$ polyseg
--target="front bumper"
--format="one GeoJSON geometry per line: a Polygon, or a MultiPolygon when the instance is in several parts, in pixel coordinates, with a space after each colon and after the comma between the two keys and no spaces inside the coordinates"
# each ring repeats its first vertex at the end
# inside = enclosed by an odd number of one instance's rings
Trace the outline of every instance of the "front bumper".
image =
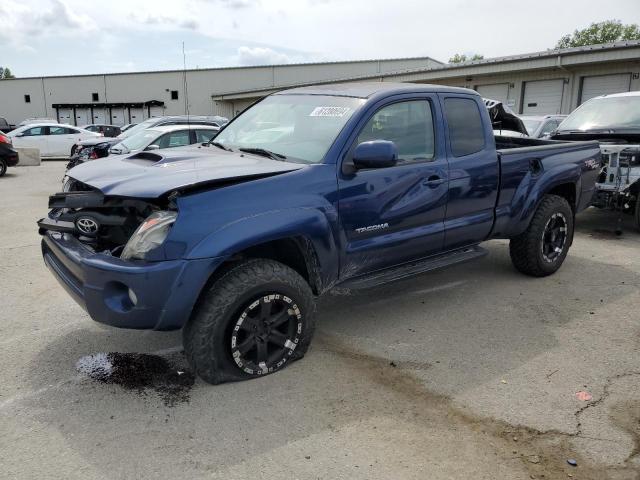
{"type": "Polygon", "coordinates": [[[45,263],[60,283],[78,304],[84,308],[94,321],[121,328],[165,330],[179,329],[186,323],[202,289],[211,275],[224,259],[219,257],[193,260],[175,260],[156,262],[128,262],[105,254],[95,253],[70,234],[55,232],[48,232],[43,235],[42,250],[45,263]]]}

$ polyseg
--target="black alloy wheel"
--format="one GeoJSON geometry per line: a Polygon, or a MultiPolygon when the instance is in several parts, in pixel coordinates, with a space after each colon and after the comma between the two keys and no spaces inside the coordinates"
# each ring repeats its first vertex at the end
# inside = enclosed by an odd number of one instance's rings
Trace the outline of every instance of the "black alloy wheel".
{"type": "Polygon", "coordinates": [[[293,353],[299,342],[302,329],[302,317],[300,309],[289,296],[273,293],[259,298],[249,304],[242,312],[236,322],[231,337],[231,350],[235,363],[246,373],[252,375],[259,375],[269,373],[282,367],[293,353]]]}
{"type": "Polygon", "coordinates": [[[567,220],[563,214],[564,213],[556,212],[548,220],[545,227],[541,244],[542,256],[545,261],[552,264],[563,252],[567,239],[567,233],[568,231],[567,220]]]}

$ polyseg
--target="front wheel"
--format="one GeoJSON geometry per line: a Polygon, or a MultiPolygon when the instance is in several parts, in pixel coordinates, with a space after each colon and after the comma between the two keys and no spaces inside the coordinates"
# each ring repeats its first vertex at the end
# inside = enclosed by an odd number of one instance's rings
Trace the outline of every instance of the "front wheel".
{"type": "Polygon", "coordinates": [[[7,170],[7,164],[5,160],[4,159],[0,159],[0,177],[4,176],[6,174],[7,170]]]}
{"type": "Polygon", "coordinates": [[[276,261],[264,259],[253,259],[236,264],[218,278],[204,294],[192,317],[183,330],[183,339],[186,356],[191,366],[202,379],[212,384],[256,378],[273,373],[287,366],[293,361],[303,357],[310,343],[314,329],[314,297],[309,285],[296,271],[276,261]]]}
{"type": "Polygon", "coordinates": [[[564,262],[573,238],[574,224],[573,212],[566,199],[556,195],[545,195],[534,215],[526,231],[510,240],[510,254],[512,262],[518,271],[531,276],[540,277],[551,275],[556,272],[564,262]]]}

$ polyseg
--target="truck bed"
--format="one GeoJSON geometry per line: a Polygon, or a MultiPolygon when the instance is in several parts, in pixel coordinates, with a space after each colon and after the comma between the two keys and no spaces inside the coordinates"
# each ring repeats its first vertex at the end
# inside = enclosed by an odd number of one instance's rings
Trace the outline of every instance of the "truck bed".
{"type": "Polygon", "coordinates": [[[496,207],[496,216],[493,233],[494,237],[507,237],[522,230],[525,224],[518,225],[513,216],[520,216],[522,212],[535,207],[535,205],[526,205],[526,199],[533,197],[529,194],[536,189],[549,189],[544,185],[550,181],[557,182],[564,177],[568,183],[575,182],[575,176],[582,176],[583,182],[578,183],[579,190],[574,193],[576,202],[574,208],[577,213],[587,207],[593,193],[592,189],[584,190],[585,186],[593,186],[599,172],[600,154],[599,143],[594,141],[580,142],[568,142],[527,138],[495,136],[495,140],[500,166],[500,191],[496,207]]]}

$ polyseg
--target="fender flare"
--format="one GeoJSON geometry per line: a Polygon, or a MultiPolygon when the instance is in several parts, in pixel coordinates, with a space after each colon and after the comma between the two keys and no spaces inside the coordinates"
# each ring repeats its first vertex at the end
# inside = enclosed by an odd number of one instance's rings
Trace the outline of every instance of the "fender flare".
{"type": "Polygon", "coordinates": [[[576,208],[579,202],[581,190],[581,171],[580,166],[573,164],[566,164],[557,166],[545,171],[537,178],[527,174],[528,182],[523,181],[518,188],[513,197],[511,206],[512,216],[511,227],[508,232],[509,237],[517,236],[527,229],[534,215],[544,196],[553,189],[561,185],[570,184],[574,185],[576,204],[572,208],[576,208]]]}
{"type": "Polygon", "coordinates": [[[338,275],[338,248],[332,224],[337,221],[337,212],[326,212],[316,208],[301,208],[295,208],[269,211],[236,220],[225,225],[208,235],[191,250],[186,258],[191,259],[219,257],[228,259],[249,248],[273,241],[285,239],[303,239],[298,243],[307,263],[307,268],[314,267],[309,272],[313,282],[318,282],[318,290],[322,291],[323,287],[333,284],[338,275]]]}

